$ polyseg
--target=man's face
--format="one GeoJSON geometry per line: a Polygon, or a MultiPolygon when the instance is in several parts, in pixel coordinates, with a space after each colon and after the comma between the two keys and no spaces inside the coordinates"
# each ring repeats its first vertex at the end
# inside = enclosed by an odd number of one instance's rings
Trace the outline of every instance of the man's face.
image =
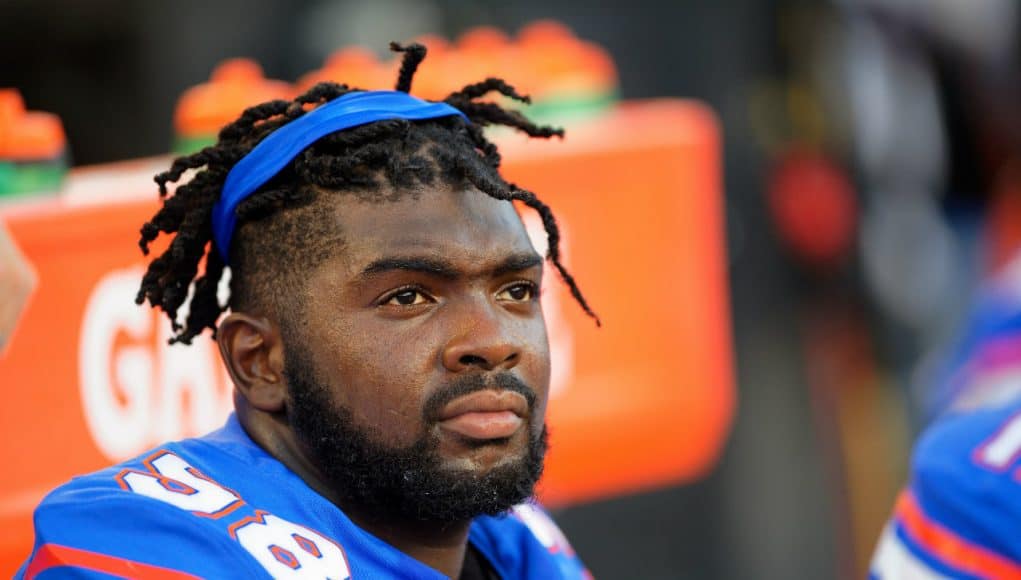
{"type": "Polygon", "coordinates": [[[361,202],[351,195],[338,198],[336,220],[346,246],[311,272],[298,319],[284,322],[285,361],[291,398],[288,409],[291,423],[318,468],[348,501],[361,503],[402,502],[424,519],[455,519],[503,509],[527,496],[539,474],[545,445],[544,419],[549,379],[549,353],[538,293],[543,268],[511,203],[498,201],[476,191],[454,192],[442,189],[383,203],[361,202]],[[430,498],[445,495],[434,507],[423,505],[430,498]],[[458,504],[471,513],[454,513],[458,504]]]}

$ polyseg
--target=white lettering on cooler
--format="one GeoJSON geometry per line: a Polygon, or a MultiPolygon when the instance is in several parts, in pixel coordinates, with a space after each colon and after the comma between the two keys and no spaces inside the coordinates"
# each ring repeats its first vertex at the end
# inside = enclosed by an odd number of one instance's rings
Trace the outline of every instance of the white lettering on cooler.
{"type": "Polygon", "coordinates": [[[192,345],[168,345],[169,326],[163,314],[148,307],[135,305],[134,299],[144,270],[140,267],[110,271],[95,286],[86,304],[80,335],[79,354],[79,386],[86,424],[98,449],[112,461],[123,460],[163,441],[202,434],[218,427],[225,419],[231,408],[232,386],[215,350],[215,343],[203,335],[195,339],[192,345]]]}

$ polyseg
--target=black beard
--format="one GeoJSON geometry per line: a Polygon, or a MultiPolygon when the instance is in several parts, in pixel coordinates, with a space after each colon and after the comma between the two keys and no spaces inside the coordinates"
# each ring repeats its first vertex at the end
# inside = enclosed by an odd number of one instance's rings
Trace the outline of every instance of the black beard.
{"type": "MultiPolygon", "coordinates": [[[[342,506],[350,505],[374,516],[443,523],[465,521],[482,514],[497,515],[531,497],[542,472],[547,443],[546,427],[538,435],[530,435],[527,454],[516,461],[496,467],[482,474],[444,469],[438,453],[439,440],[427,431],[409,447],[391,448],[379,443],[374,431],[355,426],[350,410],[334,404],[324,383],[320,381],[310,360],[300,348],[288,347],[285,340],[285,371],[290,397],[288,419],[297,436],[342,506]]],[[[530,410],[534,410],[535,392],[512,374],[493,375],[487,384],[480,375],[469,375],[451,382],[427,400],[423,413],[424,424],[430,425],[444,404],[460,396],[494,386],[519,392],[528,399],[530,410]]],[[[526,427],[532,433],[530,422],[526,427]]]]}

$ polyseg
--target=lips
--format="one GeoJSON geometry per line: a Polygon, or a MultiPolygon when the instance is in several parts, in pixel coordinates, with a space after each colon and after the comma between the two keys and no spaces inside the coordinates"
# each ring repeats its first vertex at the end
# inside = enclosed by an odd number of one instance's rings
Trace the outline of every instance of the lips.
{"type": "Polygon", "coordinates": [[[483,440],[507,438],[519,430],[528,414],[528,402],[524,396],[514,391],[483,390],[455,399],[441,409],[439,415],[439,427],[470,439],[483,440]]]}

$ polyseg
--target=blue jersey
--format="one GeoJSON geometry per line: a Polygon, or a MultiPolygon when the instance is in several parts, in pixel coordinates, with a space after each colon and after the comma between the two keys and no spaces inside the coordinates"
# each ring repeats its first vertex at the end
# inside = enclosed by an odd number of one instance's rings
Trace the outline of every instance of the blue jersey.
{"type": "Polygon", "coordinates": [[[872,562],[871,577],[878,579],[926,579],[945,578],[1021,579],[1021,453],[1021,276],[1021,260],[985,288],[954,352],[945,361],[933,390],[929,412],[937,418],[916,444],[913,454],[909,486],[898,497],[893,516],[884,530],[872,562]]]}
{"type": "MultiPolygon", "coordinates": [[[[203,578],[383,579],[398,578],[438,580],[446,577],[356,526],[339,508],[311,489],[300,478],[254,443],[232,415],[224,428],[203,437],[167,444],[131,461],[75,479],[49,494],[35,511],[35,545],[32,554],[16,575],[16,579],[203,578]]],[[[587,571],[550,518],[534,504],[521,504],[502,517],[478,516],[470,526],[469,541],[503,578],[566,579],[589,578],[587,571]]]]}
{"type": "Polygon", "coordinates": [[[925,579],[946,578],[1021,579],[1021,478],[1021,400],[998,408],[973,411],[944,418],[928,429],[916,446],[912,463],[910,484],[897,500],[893,516],[884,531],[873,561],[871,577],[879,579],[925,579]]]}

